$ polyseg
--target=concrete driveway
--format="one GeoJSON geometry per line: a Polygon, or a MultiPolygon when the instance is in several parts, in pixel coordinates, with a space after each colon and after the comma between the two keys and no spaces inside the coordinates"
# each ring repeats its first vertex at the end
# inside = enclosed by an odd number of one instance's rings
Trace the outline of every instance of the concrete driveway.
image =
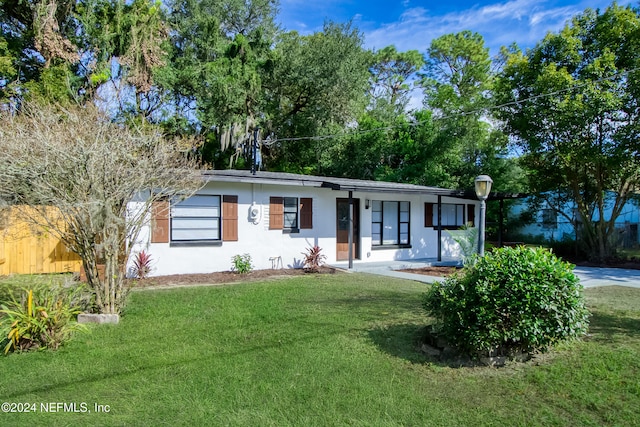
{"type": "MultiPolygon", "coordinates": [[[[361,272],[430,283],[445,280],[441,277],[431,276],[402,272],[396,270],[410,268],[418,268],[426,266],[439,265],[455,265],[454,261],[439,263],[429,259],[423,260],[401,261],[362,263],[355,263],[354,268],[349,271],[361,272]]],[[[585,288],[604,286],[622,286],[640,288],[640,270],[612,268],[584,267],[576,267],[573,272],[579,277],[582,284],[585,288]]],[[[340,263],[333,266],[340,268],[346,269],[345,263],[340,263]]]]}
{"type": "Polygon", "coordinates": [[[609,268],[587,267],[576,267],[573,272],[579,277],[582,284],[585,288],[603,286],[610,286],[614,285],[640,288],[640,270],[609,268]]]}

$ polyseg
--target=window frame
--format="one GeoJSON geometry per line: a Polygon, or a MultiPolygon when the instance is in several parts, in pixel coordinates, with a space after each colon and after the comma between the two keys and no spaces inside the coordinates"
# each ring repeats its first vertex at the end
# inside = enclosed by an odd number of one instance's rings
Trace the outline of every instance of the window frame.
{"type": "Polygon", "coordinates": [[[411,202],[398,200],[371,200],[372,215],[371,226],[371,242],[372,250],[395,248],[411,248],[411,202]],[[395,235],[395,243],[384,243],[384,230],[385,220],[384,216],[385,208],[385,203],[389,204],[393,203],[397,205],[397,220],[394,225],[395,235]],[[380,212],[380,221],[374,221],[373,216],[374,212],[380,212]],[[402,225],[406,223],[406,232],[402,232],[402,225]],[[403,213],[406,213],[406,221],[401,220],[403,213]],[[374,233],[374,226],[378,226],[378,233],[374,233]],[[402,243],[404,233],[406,236],[406,243],[402,243]],[[373,240],[376,234],[380,236],[378,240],[373,240]],[[406,204],[407,210],[402,210],[403,204],[406,204]],[[375,210],[378,203],[381,210],[375,210]]]}
{"type": "Polygon", "coordinates": [[[293,197],[283,196],[283,220],[282,229],[283,233],[299,233],[300,227],[300,212],[299,214],[300,206],[300,197],[293,197]],[[294,226],[286,226],[287,218],[287,214],[291,215],[292,213],[295,217],[295,222],[294,226]],[[293,205],[289,204],[287,207],[287,201],[289,198],[289,202],[294,201],[293,205]]]}
{"type": "Polygon", "coordinates": [[[300,230],[313,229],[313,197],[285,196],[270,196],[269,201],[269,230],[279,230],[285,234],[300,233],[300,230]],[[293,221],[289,220],[287,221],[295,226],[285,226],[285,217],[293,218],[293,221]]]}
{"type": "Polygon", "coordinates": [[[555,209],[551,208],[545,208],[541,210],[541,225],[542,229],[548,231],[557,230],[558,226],[558,213],[555,209]]]}
{"type": "MultiPolygon", "coordinates": [[[[449,230],[459,230],[466,226],[471,222],[469,218],[469,206],[476,206],[462,203],[441,203],[441,208],[445,206],[454,206],[454,213],[456,218],[456,222],[458,222],[458,213],[461,213],[461,224],[440,224],[438,221],[437,203],[431,203],[427,202],[425,204],[425,227],[432,227],[437,230],[439,228],[449,230]],[[427,204],[433,206],[429,209],[426,208],[427,204]],[[431,212],[431,218],[427,218],[430,210],[431,212]]],[[[474,217],[473,221],[475,221],[474,217]]]]}
{"type": "MultiPolygon", "coordinates": [[[[170,246],[217,246],[222,245],[223,238],[222,223],[222,219],[223,199],[222,195],[216,194],[196,194],[188,198],[179,202],[172,200],[170,204],[169,221],[169,242],[170,246]],[[174,238],[174,232],[181,229],[175,226],[175,221],[180,219],[195,220],[213,220],[217,225],[217,238],[179,239],[174,238]],[[197,197],[198,198],[212,198],[208,200],[217,199],[217,204],[206,204],[194,205],[194,207],[201,208],[217,208],[217,216],[213,215],[207,216],[181,215],[175,215],[177,206],[186,201],[197,197]]],[[[186,230],[196,230],[199,228],[195,227],[193,228],[186,228],[186,230]]]]}

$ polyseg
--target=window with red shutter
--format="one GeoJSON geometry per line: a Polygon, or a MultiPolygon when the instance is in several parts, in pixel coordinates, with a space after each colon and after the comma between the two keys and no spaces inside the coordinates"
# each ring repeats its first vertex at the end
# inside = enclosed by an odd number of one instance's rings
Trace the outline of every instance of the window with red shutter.
{"type": "Polygon", "coordinates": [[[425,203],[425,211],[424,226],[427,227],[432,227],[434,226],[433,219],[434,207],[434,203],[425,203]]]}
{"type": "Polygon", "coordinates": [[[284,201],[282,197],[270,197],[269,218],[269,229],[283,229],[284,219],[284,208],[283,201],[284,201]]]}
{"type": "Polygon", "coordinates": [[[313,229],[313,216],[312,214],[313,210],[312,205],[313,207],[313,202],[312,198],[300,198],[300,229],[313,229]]]}
{"type": "Polygon", "coordinates": [[[169,201],[156,201],[152,203],[151,214],[151,243],[169,243],[169,201]]]}

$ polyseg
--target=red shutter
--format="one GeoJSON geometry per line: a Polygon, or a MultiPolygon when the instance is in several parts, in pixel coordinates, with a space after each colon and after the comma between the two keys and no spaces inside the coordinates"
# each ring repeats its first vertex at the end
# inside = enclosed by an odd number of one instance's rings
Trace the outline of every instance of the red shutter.
{"type": "Polygon", "coordinates": [[[433,212],[434,204],[432,203],[425,203],[425,217],[424,226],[427,227],[433,227],[433,212]]]}
{"type": "Polygon", "coordinates": [[[312,218],[313,207],[312,198],[300,198],[300,229],[313,229],[313,216],[312,218]]]}
{"type": "Polygon", "coordinates": [[[169,201],[156,201],[152,202],[151,215],[151,243],[169,243],[169,201]]]}
{"type": "Polygon", "coordinates": [[[222,218],[222,241],[238,241],[238,196],[232,195],[223,195],[222,218]]]}
{"type": "Polygon", "coordinates": [[[466,225],[473,227],[475,226],[475,205],[471,204],[467,204],[467,220],[466,225]]]}
{"type": "Polygon", "coordinates": [[[269,222],[269,229],[283,229],[284,219],[284,214],[283,197],[270,197],[269,222]]]}

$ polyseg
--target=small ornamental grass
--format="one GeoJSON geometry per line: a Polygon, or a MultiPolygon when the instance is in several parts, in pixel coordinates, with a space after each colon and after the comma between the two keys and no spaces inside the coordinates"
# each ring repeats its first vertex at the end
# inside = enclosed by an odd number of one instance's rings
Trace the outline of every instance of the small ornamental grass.
{"type": "Polygon", "coordinates": [[[474,356],[486,356],[509,355],[522,352],[545,351],[551,346],[561,341],[578,337],[587,333],[589,313],[586,308],[579,279],[573,274],[571,265],[560,260],[547,249],[515,248],[503,248],[476,259],[475,263],[468,264],[459,274],[448,278],[442,283],[435,284],[425,296],[423,305],[427,312],[438,320],[433,330],[460,350],[474,356]]]}

